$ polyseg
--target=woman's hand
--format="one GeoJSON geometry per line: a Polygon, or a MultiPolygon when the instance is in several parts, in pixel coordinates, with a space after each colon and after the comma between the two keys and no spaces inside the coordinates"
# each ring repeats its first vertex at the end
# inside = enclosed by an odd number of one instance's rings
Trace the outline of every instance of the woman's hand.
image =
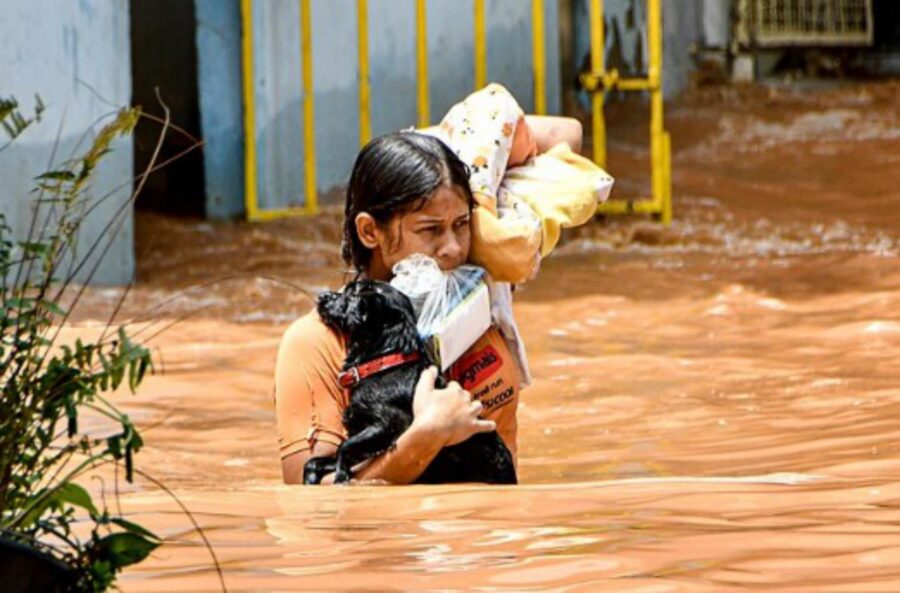
{"type": "Polygon", "coordinates": [[[433,366],[423,371],[417,384],[413,402],[414,424],[420,429],[428,432],[443,442],[443,446],[450,446],[464,441],[476,433],[496,431],[495,421],[478,418],[483,407],[480,401],[473,399],[471,394],[454,381],[445,388],[439,389],[434,386],[438,370],[433,366]]]}

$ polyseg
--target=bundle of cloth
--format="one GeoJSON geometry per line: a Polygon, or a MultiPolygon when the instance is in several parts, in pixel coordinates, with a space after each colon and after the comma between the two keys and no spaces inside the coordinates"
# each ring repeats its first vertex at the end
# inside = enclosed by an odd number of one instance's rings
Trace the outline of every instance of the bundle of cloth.
{"type": "MultiPolygon", "coordinates": [[[[596,212],[597,204],[607,199],[614,183],[611,176],[591,161],[577,154],[564,142],[539,155],[527,131],[524,112],[515,99],[502,85],[492,83],[453,106],[437,127],[415,131],[436,137],[449,146],[471,169],[470,184],[476,203],[472,211],[472,239],[470,262],[486,270],[491,320],[497,324],[518,361],[521,383],[526,386],[531,380],[525,347],[512,312],[512,285],[526,282],[536,276],[542,258],[550,254],[559,241],[561,229],[579,226],[589,221],[596,212]],[[510,161],[521,164],[508,168],[510,161]]],[[[429,265],[419,262],[394,269],[396,282],[402,290],[415,282],[412,278],[429,265]]],[[[472,306],[474,299],[459,298],[458,302],[472,306]]],[[[463,343],[450,350],[464,352],[463,343]]],[[[468,320],[470,316],[456,313],[455,317],[468,320]]]]}
{"type": "Polygon", "coordinates": [[[561,229],[578,226],[590,220],[596,211],[597,204],[607,199],[614,182],[611,176],[591,161],[573,152],[564,142],[539,155],[533,142],[528,135],[523,111],[513,96],[501,85],[492,83],[453,106],[438,126],[419,131],[437,137],[450,147],[471,169],[470,185],[477,204],[472,213],[473,239],[470,260],[487,270],[495,282],[522,283],[534,277],[542,257],[548,255],[558,243],[561,229]],[[524,164],[508,169],[511,158],[524,164]]]}

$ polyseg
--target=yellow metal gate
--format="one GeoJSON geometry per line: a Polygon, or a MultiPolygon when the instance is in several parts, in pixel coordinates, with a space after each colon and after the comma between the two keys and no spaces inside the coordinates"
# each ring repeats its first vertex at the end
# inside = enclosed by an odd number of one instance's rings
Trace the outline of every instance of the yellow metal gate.
{"type": "MultiPolygon", "coordinates": [[[[300,0],[300,24],[304,142],[305,160],[303,164],[305,175],[303,207],[272,209],[264,209],[259,207],[256,135],[253,48],[252,0],[241,0],[243,89],[245,137],[245,203],[247,220],[260,221],[317,212],[315,124],[312,59],[311,0],[300,0]]],[[[367,143],[371,138],[368,24],[368,0],[357,0],[360,145],[367,143]]],[[[430,113],[426,0],[413,0],[415,5],[417,40],[417,120],[419,127],[427,127],[433,123],[430,113]]],[[[532,34],[535,111],[539,114],[546,114],[546,73],[544,0],[532,0],[532,34]]],[[[485,0],[474,0],[474,90],[487,85],[487,52],[485,0]]]]}
{"type": "Polygon", "coordinates": [[[649,213],[667,225],[672,219],[671,186],[670,138],[664,127],[662,84],[662,23],[661,0],[647,0],[647,33],[649,49],[649,64],[646,78],[621,78],[617,69],[605,70],[605,39],[603,0],[590,0],[591,57],[591,72],[581,75],[582,85],[592,93],[592,116],[594,160],[601,168],[606,166],[606,129],[603,108],[605,93],[610,90],[631,91],[647,91],[650,95],[650,142],[651,198],[633,201],[610,200],[599,206],[598,213],[610,214],[649,213]]]}
{"type": "MultiPolygon", "coordinates": [[[[606,161],[606,129],[603,112],[604,94],[609,90],[650,92],[650,152],[651,196],[647,199],[632,201],[610,201],[601,205],[598,211],[605,214],[645,213],[654,215],[666,224],[672,219],[670,139],[663,126],[662,67],[662,21],[661,0],[647,0],[647,34],[649,41],[649,66],[646,78],[621,78],[617,70],[606,70],[604,60],[603,0],[591,0],[591,71],[582,77],[583,85],[593,93],[593,124],[594,160],[603,167],[606,161]]],[[[305,184],[303,190],[303,207],[273,209],[260,207],[258,192],[254,78],[252,0],[241,0],[244,119],[245,141],[245,201],[248,220],[258,221],[317,212],[315,124],[312,61],[311,0],[300,0],[300,41],[303,93],[303,132],[305,184]]],[[[361,146],[371,139],[371,91],[369,76],[368,0],[357,0],[359,85],[359,141],[361,146]]],[[[421,128],[432,124],[428,91],[428,52],[426,0],[411,0],[415,2],[416,25],[417,121],[421,128]]],[[[546,51],[544,39],[544,0],[531,0],[535,111],[539,115],[546,114],[546,51]]],[[[475,89],[482,88],[487,82],[487,45],[485,19],[485,0],[473,0],[474,54],[475,89]]]]}

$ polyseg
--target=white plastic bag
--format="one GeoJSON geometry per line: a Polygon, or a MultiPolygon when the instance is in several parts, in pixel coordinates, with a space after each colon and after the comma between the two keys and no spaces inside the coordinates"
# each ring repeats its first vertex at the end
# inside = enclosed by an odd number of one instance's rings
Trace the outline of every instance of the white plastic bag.
{"type": "Polygon", "coordinates": [[[483,268],[472,265],[464,265],[450,272],[443,272],[434,260],[425,255],[415,254],[397,263],[393,268],[394,276],[390,283],[410,298],[418,319],[417,329],[444,372],[486,332],[492,323],[497,325],[516,360],[522,387],[531,383],[531,376],[524,345],[513,315],[511,284],[491,281],[483,268]]]}
{"type": "Polygon", "coordinates": [[[491,326],[491,305],[486,274],[482,268],[471,265],[463,265],[450,272],[443,272],[434,260],[424,255],[416,254],[397,263],[393,269],[394,277],[390,283],[410,298],[417,316],[417,330],[444,372],[479,339],[491,326]]]}

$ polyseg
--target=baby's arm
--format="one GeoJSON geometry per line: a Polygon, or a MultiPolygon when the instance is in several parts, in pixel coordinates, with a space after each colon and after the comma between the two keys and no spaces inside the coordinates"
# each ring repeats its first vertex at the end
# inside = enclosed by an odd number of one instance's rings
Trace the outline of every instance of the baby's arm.
{"type": "MultiPolygon", "coordinates": [[[[525,115],[525,122],[536,142],[537,154],[546,152],[561,142],[566,142],[573,152],[579,153],[582,147],[583,135],[583,129],[581,123],[577,119],[569,117],[551,116],[525,115]]],[[[512,163],[512,158],[509,167],[515,166],[522,163],[512,163]]]]}
{"type": "MultiPolygon", "coordinates": [[[[508,168],[524,164],[529,158],[547,151],[561,142],[567,143],[573,152],[580,152],[583,141],[583,126],[576,118],[556,116],[545,116],[529,114],[523,116],[516,127],[507,164],[508,168]]],[[[439,126],[431,126],[417,131],[430,135],[439,135],[439,126]]]]}

